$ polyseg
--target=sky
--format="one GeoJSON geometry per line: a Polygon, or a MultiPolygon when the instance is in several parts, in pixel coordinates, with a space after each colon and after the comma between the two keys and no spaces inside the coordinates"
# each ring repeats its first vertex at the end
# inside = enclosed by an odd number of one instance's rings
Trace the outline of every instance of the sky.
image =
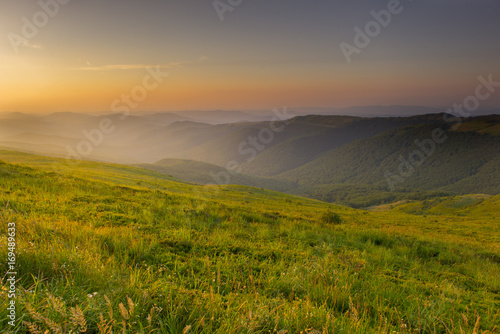
{"type": "MultiPolygon", "coordinates": [[[[0,0],[0,112],[48,113],[65,111],[80,112],[105,112],[118,110],[126,104],[134,111],[210,110],[218,109],[235,110],[270,109],[281,106],[332,108],[367,105],[420,105],[446,108],[474,94],[480,76],[500,81],[500,44],[497,36],[500,31],[500,1],[496,0],[372,0],[160,0],[0,0]],[[371,29],[368,43],[358,36],[356,45],[356,27],[365,35],[367,25],[371,29]],[[374,23],[373,11],[380,14],[384,24],[374,23]],[[346,44],[351,52],[347,58],[346,44]],[[379,13],[389,13],[390,19],[379,13]]],[[[481,102],[481,107],[500,108],[500,92],[481,102]]]]}

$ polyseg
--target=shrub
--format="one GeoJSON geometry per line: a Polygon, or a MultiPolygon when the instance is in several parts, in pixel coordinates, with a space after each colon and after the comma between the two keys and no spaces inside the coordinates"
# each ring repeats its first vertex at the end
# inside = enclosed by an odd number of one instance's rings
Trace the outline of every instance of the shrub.
{"type": "Polygon", "coordinates": [[[321,218],[321,221],[326,224],[335,224],[335,225],[343,223],[342,222],[342,220],[340,216],[336,213],[334,213],[329,210],[323,214],[321,218]]]}

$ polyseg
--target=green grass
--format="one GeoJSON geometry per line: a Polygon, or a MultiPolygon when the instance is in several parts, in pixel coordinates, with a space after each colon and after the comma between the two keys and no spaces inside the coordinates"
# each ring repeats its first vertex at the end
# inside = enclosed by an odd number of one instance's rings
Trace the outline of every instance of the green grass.
{"type": "Polygon", "coordinates": [[[0,330],[15,333],[35,332],[48,330],[53,333],[85,330],[89,333],[302,333],[436,333],[498,333],[500,329],[500,257],[499,196],[472,196],[468,198],[444,198],[430,202],[403,203],[377,211],[357,210],[261,189],[241,186],[204,187],[183,183],[152,171],[118,165],[94,163],[67,164],[66,161],[1,150],[0,161],[0,258],[7,259],[7,223],[15,222],[17,227],[18,305],[18,325],[13,329],[6,323],[7,283],[3,277],[0,295],[0,330]]]}

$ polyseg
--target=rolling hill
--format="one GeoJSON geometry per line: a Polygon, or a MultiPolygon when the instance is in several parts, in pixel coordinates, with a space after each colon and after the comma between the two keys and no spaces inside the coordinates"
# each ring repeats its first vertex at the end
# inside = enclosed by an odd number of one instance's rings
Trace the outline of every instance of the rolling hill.
{"type": "MultiPolygon", "coordinates": [[[[466,120],[456,130],[443,120],[443,113],[405,118],[388,118],[366,119],[351,117],[311,116],[297,117],[289,121],[286,132],[276,134],[274,141],[253,159],[246,162],[238,152],[237,145],[259,131],[255,124],[241,124],[233,125],[231,131],[221,129],[216,137],[193,149],[185,149],[183,156],[211,162],[212,166],[201,165],[197,171],[194,163],[189,167],[190,175],[178,173],[178,177],[192,182],[213,183],[209,178],[209,173],[219,173],[224,163],[231,160],[239,162],[245,176],[264,177],[264,187],[332,202],[342,203],[356,207],[362,207],[405,199],[421,199],[449,194],[483,193],[494,195],[500,193],[499,169],[500,149],[498,132],[499,116],[483,116],[466,120]],[[435,144],[431,154],[420,156],[419,147],[414,141],[422,142],[431,138],[434,129],[443,129],[444,142],[435,144]],[[417,166],[411,167],[410,174],[392,181],[403,161],[407,161],[412,154],[417,154],[417,166]],[[289,187],[277,188],[270,179],[284,181],[289,187]]],[[[257,185],[234,177],[231,181],[237,184],[257,185]]],[[[204,132],[212,129],[204,127],[204,132]]]]}
{"type": "MultiPolygon", "coordinates": [[[[436,126],[425,126],[404,128],[367,139],[356,141],[330,151],[315,160],[296,169],[280,174],[278,178],[308,186],[332,184],[387,185],[386,172],[397,173],[403,157],[404,161],[408,161],[412,152],[421,151],[415,141],[431,138],[432,132],[436,126]]],[[[500,137],[474,132],[446,131],[447,140],[440,144],[435,144],[434,152],[428,156],[424,155],[421,164],[413,167],[414,172],[397,185],[406,188],[427,190],[436,189],[454,189],[464,193],[473,193],[481,190],[496,193],[500,192],[500,182],[497,177],[500,171],[496,167],[500,166],[500,137]],[[480,184],[477,180],[484,180],[480,184]],[[460,186],[455,184],[460,181],[460,186]]]]}
{"type": "MultiPolygon", "coordinates": [[[[491,195],[499,194],[499,157],[500,115],[480,116],[462,120],[458,127],[452,127],[445,114],[431,114],[406,117],[379,117],[367,118],[348,116],[308,115],[275,122],[268,121],[209,124],[196,121],[196,117],[204,116],[199,112],[191,112],[191,118],[170,113],[137,114],[125,117],[119,114],[99,116],[69,113],[58,113],[45,116],[33,116],[22,114],[6,114],[0,120],[0,146],[13,148],[27,152],[38,152],[55,156],[141,165],[148,164],[153,169],[195,183],[226,183],[228,167],[239,170],[242,175],[232,174],[229,183],[261,187],[359,207],[363,207],[405,199],[422,199],[433,196],[484,192],[491,195]],[[419,154],[415,140],[422,141],[431,138],[433,129],[444,129],[447,139],[438,145],[429,157],[425,156],[416,168],[410,167],[409,175],[401,176],[398,170],[412,154],[419,154]],[[107,119],[113,131],[100,133],[100,123],[107,119]]],[[[244,113],[218,112],[212,117],[244,117],[244,113]]],[[[388,108],[394,113],[396,107],[388,108]]]]}

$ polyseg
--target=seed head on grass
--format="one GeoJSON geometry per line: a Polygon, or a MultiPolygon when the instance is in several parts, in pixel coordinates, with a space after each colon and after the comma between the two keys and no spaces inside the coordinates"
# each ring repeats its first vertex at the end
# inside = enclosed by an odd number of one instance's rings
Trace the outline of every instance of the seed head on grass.
{"type": "Polygon", "coordinates": [[[349,297],[349,312],[351,317],[354,322],[358,322],[359,320],[359,315],[358,311],[354,305],[354,304],[352,301],[351,297],[349,297]]]}
{"type": "Polygon", "coordinates": [[[97,324],[99,331],[100,334],[112,334],[112,326],[114,322],[114,320],[109,320],[111,321],[106,322],[102,313],[100,313],[99,318],[99,323],[97,324]]]}
{"type": "Polygon", "coordinates": [[[119,306],[121,314],[123,318],[123,319],[128,320],[130,317],[130,315],[128,311],[122,302],[121,304],[120,302],[119,306]]]}
{"type": "Polygon", "coordinates": [[[113,310],[112,305],[110,299],[106,296],[108,295],[104,295],[105,300],[108,307],[108,314],[111,321],[114,321],[113,314],[113,310]]]}
{"type": "Polygon", "coordinates": [[[129,307],[129,311],[128,309],[130,315],[132,316],[134,313],[134,309],[135,305],[132,300],[133,299],[130,299],[127,295],[127,302],[129,307]]]}
{"type": "Polygon", "coordinates": [[[83,313],[79,306],[74,307],[76,308],[70,308],[70,313],[71,313],[70,317],[72,326],[76,329],[81,333],[85,333],[87,330],[87,324],[83,313]]]}
{"type": "Polygon", "coordinates": [[[43,317],[40,313],[36,312],[32,305],[30,304],[26,304],[25,307],[31,317],[35,320],[41,322],[43,322],[43,317]]]}
{"type": "Polygon", "coordinates": [[[61,315],[62,317],[66,317],[66,305],[62,298],[53,296],[53,295],[49,293],[48,295],[48,299],[50,302],[50,304],[54,310],[55,311],[61,315]]]}
{"type": "Polygon", "coordinates": [[[45,323],[53,333],[58,334],[63,334],[63,330],[61,324],[58,324],[54,321],[46,317],[44,317],[44,321],[45,323]]]}
{"type": "Polygon", "coordinates": [[[28,322],[25,321],[24,324],[28,327],[29,333],[34,334],[44,334],[48,333],[48,329],[45,333],[42,332],[36,324],[28,322]]]}

